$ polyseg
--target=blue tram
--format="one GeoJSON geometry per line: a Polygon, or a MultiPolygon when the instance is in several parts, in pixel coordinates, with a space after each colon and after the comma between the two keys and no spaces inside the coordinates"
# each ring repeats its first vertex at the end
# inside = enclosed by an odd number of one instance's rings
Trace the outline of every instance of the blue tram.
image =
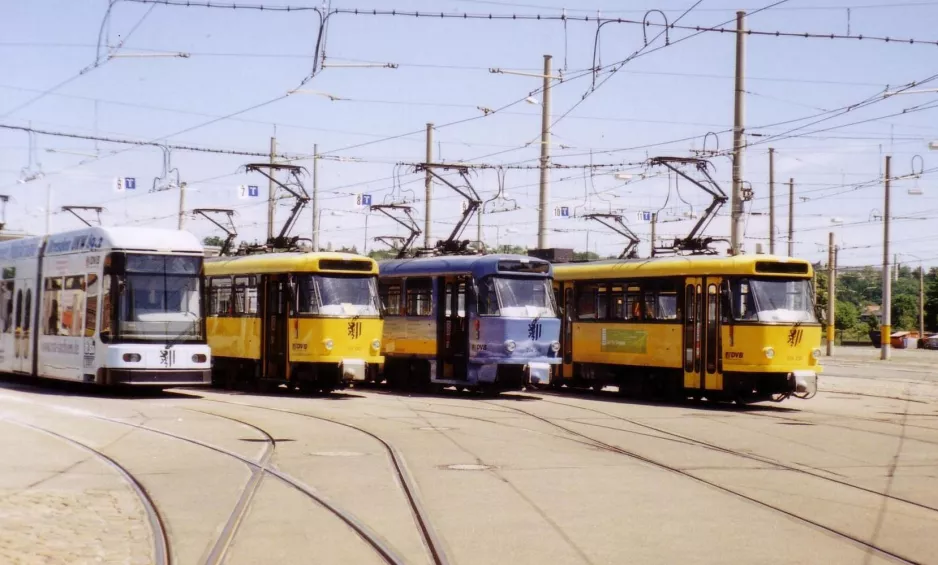
{"type": "Polygon", "coordinates": [[[551,366],[560,364],[560,323],[552,289],[552,266],[546,261],[519,255],[487,255],[483,256],[446,256],[385,261],[379,264],[379,291],[385,310],[385,323],[382,353],[385,357],[384,375],[390,385],[406,388],[446,387],[498,390],[519,389],[528,385],[547,385],[551,377],[551,366]]]}

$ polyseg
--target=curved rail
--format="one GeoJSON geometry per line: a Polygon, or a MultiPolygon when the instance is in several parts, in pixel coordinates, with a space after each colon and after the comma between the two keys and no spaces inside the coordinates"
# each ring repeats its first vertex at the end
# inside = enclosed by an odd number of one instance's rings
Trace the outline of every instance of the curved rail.
{"type": "Polygon", "coordinates": [[[146,489],[133,474],[114,459],[100,451],[82,442],[42,427],[8,418],[2,418],[7,422],[49,435],[85,450],[107,464],[119,473],[132,488],[143,506],[153,535],[153,556],[155,565],[172,565],[172,559],[164,522],[153,501],[146,489]]]}
{"type": "Polygon", "coordinates": [[[309,487],[283,472],[262,465],[237,453],[225,449],[202,441],[142,425],[97,415],[87,415],[95,419],[151,432],[163,436],[172,438],[205,448],[238,460],[244,463],[253,469],[273,476],[295,489],[314,501],[344,522],[364,541],[375,550],[382,560],[391,565],[403,565],[407,562],[399,556],[394,550],[385,544],[377,534],[351,514],[337,506],[315,492],[309,487]]]}
{"type": "Polygon", "coordinates": [[[433,529],[420,502],[416,495],[416,490],[402,459],[395,449],[386,440],[367,430],[354,425],[327,418],[299,412],[257,405],[226,401],[201,397],[206,401],[284,413],[316,420],[322,421],[355,430],[372,438],[382,445],[390,457],[395,475],[398,479],[406,497],[432,561],[436,565],[448,565],[449,562],[437,535],[433,529]]]}

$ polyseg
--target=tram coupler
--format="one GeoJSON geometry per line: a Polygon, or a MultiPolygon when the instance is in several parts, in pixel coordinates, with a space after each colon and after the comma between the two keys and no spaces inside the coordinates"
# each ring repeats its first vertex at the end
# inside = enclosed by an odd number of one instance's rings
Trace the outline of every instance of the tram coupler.
{"type": "Polygon", "coordinates": [[[343,381],[351,381],[360,382],[366,380],[366,365],[365,361],[358,359],[343,359],[340,366],[343,381]]]}
{"type": "Polygon", "coordinates": [[[551,373],[551,365],[544,363],[535,363],[526,363],[525,368],[526,384],[533,385],[547,385],[550,383],[551,373]]]}
{"type": "Polygon", "coordinates": [[[813,397],[817,392],[817,384],[818,378],[817,373],[810,371],[794,371],[788,375],[789,384],[794,395],[799,398],[805,399],[813,397]]]}

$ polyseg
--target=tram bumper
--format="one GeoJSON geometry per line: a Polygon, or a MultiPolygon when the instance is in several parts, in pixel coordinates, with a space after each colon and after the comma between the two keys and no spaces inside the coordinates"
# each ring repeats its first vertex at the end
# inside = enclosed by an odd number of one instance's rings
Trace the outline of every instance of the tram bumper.
{"type": "Polygon", "coordinates": [[[361,382],[366,380],[366,364],[364,360],[358,359],[343,359],[340,364],[340,368],[342,376],[342,380],[348,382],[361,382]]]}
{"type": "Polygon", "coordinates": [[[550,383],[551,373],[551,364],[545,363],[532,362],[525,365],[526,384],[531,385],[547,385],[550,383]]]}
{"type": "Polygon", "coordinates": [[[813,397],[817,393],[818,375],[812,371],[794,371],[788,375],[788,384],[793,395],[799,398],[806,399],[813,397]]]}
{"type": "Polygon", "coordinates": [[[211,385],[211,370],[197,369],[168,370],[146,369],[131,370],[112,368],[98,368],[93,383],[110,386],[114,385],[154,386],[159,387],[182,386],[211,385]]]}

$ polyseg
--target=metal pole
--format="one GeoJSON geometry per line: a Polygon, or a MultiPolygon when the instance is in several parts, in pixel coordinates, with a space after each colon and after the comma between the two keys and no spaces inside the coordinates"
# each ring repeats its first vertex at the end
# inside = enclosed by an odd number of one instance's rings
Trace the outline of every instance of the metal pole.
{"type": "Polygon", "coordinates": [[[651,216],[651,243],[650,256],[653,257],[655,256],[656,226],[657,220],[657,213],[653,212],[651,216]]]}
{"type": "Polygon", "coordinates": [[[178,230],[183,230],[185,221],[185,204],[186,188],[187,186],[185,182],[181,182],[179,189],[180,190],[179,203],[178,230]]]}
{"type": "Polygon", "coordinates": [[[828,300],[827,323],[827,338],[826,355],[829,357],[833,355],[834,342],[835,338],[835,319],[836,291],[835,287],[836,271],[834,266],[835,260],[835,233],[829,232],[829,253],[828,276],[828,300]]]}
{"type": "Polygon", "coordinates": [[[774,148],[769,148],[769,251],[771,255],[775,255],[775,245],[776,241],[775,230],[775,196],[774,173],[774,148]]]}
{"type": "Polygon", "coordinates": [[[312,238],[311,236],[312,250],[316,252],[320,251],[320,219],[318,195],[318,163],[319,159],[318,148],[318,144],[314,144],[312,183],[312,238]]]}
{"type": "Polygon", "coordinates": [[[793,178],[790,178],[789,183],[789,202],[788,235],[788,257],[794,257],[794,241],[793,237],[794,225],[794,191],[793,178]]]}
{"type": "Polygon", "coordinates": [[[881,334],[881,360],[890,360],[891,332],[891,277],[889,261],[889,238],[890,216],[890,172],[891,156],[887,155],[885,159],[884,208],[884,236],[883,268],[882,273],[883,279],[882,302],[882,322],[880,326],[881,334]]]}
{"type": "Polygon", "coordinates": [[[47,185],[46,215],[46,222],[45,231],[46,235],[51,235],[52,207],[52,187],[51,183],[47,185]]]}
{"type": "MultiPolygon", "coordinates": [[[[267,237],[270,241],[273,237],[274,232],[275,210],[275,192],[276,186],[271,178],[269,184],[268,209],[267,237]]],[[[270,152],[269,159],[271,164],[275,164],[276,144],[276,137],[270,137],[270,152]]],[[[272,168],[270,173],[272,177],[274,173],[272,168]]]]}
{"type": "Polygon", "coordinates": [[[744,98],[745,94],[744,85],[745,39],[744,29],[745,11],[737,11],[736,16],[736,56],[734,100],[733,156],[731,214],[731,255],[738,255],[742,253],[742,238],[744,227],[744,216],[742,190],[743,172],[744,136],[744,98]]]}
{"type": "MultiPolygon", "coordinates": [[[[425,211],[424,248],[431,248],[431,211],[432,189],[432,178],[429,167],[425,173],[425,211]]],[[[433,123],[426,123],[426,163],[431,163],[433,159],[433,152],[432,148],[433,138],[433,123]]]]}
{"type": "Polygon", "coordinates": [[[481,207],[478,212],[477,223],[477,246],[480,252],[484,253],[484,246],[482,242],[483,234],[482,223],[483,225],[482,217],[483,213],[483,209],[481,207]]]}
{"type": "Polygon", "coordinates": [[[547,233],[549,198],[549,184],[550,132],[551,70],[551,55],[544,55],[544,62],[542,104],[542,120],[541,143],[539,198],[538,234],[538,248],[543,249],[547,247],[548,243],[547,233]]]}

